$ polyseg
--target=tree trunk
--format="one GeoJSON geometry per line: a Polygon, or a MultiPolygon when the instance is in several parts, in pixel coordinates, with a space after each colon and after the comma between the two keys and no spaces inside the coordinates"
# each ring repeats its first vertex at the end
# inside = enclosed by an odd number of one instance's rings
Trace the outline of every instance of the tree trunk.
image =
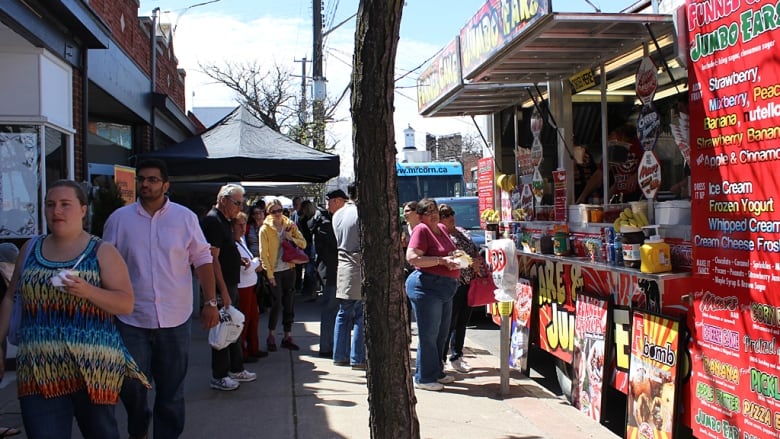
{"type": "Polygon", "coordinates": [[[355,170],[363,254],[363,289],[365,301],[366,340],[368,352],[368,381],[371,437],[375,439],[419,438],[419,424],[415,411],[416,400],[413,387],[409,349],[408,316],[403,285],[403,265],[400,247],[400,220],[397,194],[393,114],[394,106],[394,69],[404,0],[361,0],[358,13],[353,64],[351,109],[353,124],[353,142],[355,154],[355,170]]]}

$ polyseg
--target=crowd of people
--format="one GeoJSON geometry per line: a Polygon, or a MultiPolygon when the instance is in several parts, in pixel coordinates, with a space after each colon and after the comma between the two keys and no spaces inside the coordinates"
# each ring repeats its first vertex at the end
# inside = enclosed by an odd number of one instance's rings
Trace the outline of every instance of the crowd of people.
{"type": "MultiPolygon", "coordinates": [[[[151,429],[155,438],[179,438],[185,426],[184,382],[188,367],[193,309],[200,312],[200,321],[207,330],[219,324],[219,308],[236,307],[246,316],[241,337],[223,349],[211,348],[211,389],[229,391],[258,378],[244,367],[279,349],[300,350],[292,335],[296,292],[319,299],[321,310],[319,356],[332,359],[334,364],[364,371],[367,364],[364,329],[360,227],[355,186],[327,192],[323,209],[310,200],[296,199],[292,210],[287,210],[277,198],[257,202],[244,211],[245,188],[234,183],[221,186],[213,206],[202,218],[168,198],[170,183],[165,162],[147,159],[136,166],[137,201],[114,211],[106,221],[102,238],[84,231],[88,200],[80,184],[60,179],[47,189],[44,213],[48,232],[27,241],[20,249],[8,242],[1,245],[3,281],[0,308],[0,339],[14,331],[18,348],[16,368],[22,419],[27,437],[55,437],[58,431],[69,431],[74,417],[85,438],[119,438],[114,409],[120,398],[127,413],[129,438],[147,438],[151,429]],[[300,264],[286,257],[288,245],[304,250],[309,262],[300,264]],[[259,315],[268,310],[268,331],[263,351],[260,340],[259,315]],[[193,301],[193,275],[200,287],[200,304],[193,301]],[[277,347],[276,334],[280,315],[283,335],[277,347]],[[150,405],[149,392],[154,387],[154,399],[150,405]]],[[[404,206],[405,287],[410,309],[417,323],[419,337],[415,387],[435,391],[454,379],[445,373],[445,365],[465,374],[471,370],[463,359],[463,342],[469,311],[464,298],[474,269],[462,269],[453,253],[457,248],[479,261],[479,252],[464,230],[455,226],[454,210],[427,198],[404,206]]],[[[0,427],[4,435],[20,434],[18,429],[0,427]]],[[[0,360],[0,379],[6,364],[0,360]]]]}

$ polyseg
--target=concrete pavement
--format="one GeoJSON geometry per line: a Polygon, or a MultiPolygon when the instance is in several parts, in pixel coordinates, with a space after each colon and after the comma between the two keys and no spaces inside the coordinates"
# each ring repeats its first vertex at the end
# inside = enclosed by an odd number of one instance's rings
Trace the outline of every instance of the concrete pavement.
{"type": "MultiPolygon", "coordinates": [[[[333,365],[331,360],[318,357],[319,309],[315,303],[306,302],[298,298],[293,335],[301,351],[282,349],[255,363],[245,365],[247,369],[258,374],[257,382],[242,383],[237,391],[223,392],[209,389],[210,355],[205,332],[196,319],[193,326],[190,369],[186,382],[187,418],[183,438],[285,438],[296,439],[319,438],[370,438],[366,372],[333,365]]],[[[506,439],[515,438],[573,438],[616,439],[615,434],[577,411],[566,402],[532,380],[513,371],[509,396],[499,397],[499,363],[497,355],[473,343],[466,333],[467,360],[474,369],[470,374],[456,374],[457,380],[440,392],[416,390],[418,416],[422,438],[506,439]]],[[[22,426],[14,377],[11,371],[0,384],[0,426],[22,426]]],[[[126,423],[124,409],[120,402],[116,410],[122,438],[126,437],[126,423]]],[[[260,331],[261,341],[267,336],[267,313],[261,316],[260,331]]],[[[74,423],[73,438],[81,437],[74,423]]],[[[276,339],[281,340],[280,329],[276,339]]]]}

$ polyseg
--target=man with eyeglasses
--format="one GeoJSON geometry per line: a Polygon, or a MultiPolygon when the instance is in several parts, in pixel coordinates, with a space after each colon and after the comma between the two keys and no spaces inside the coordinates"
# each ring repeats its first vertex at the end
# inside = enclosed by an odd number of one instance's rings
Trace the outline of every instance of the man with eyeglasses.
{"type": "MultiPolygon", "coordinates": [[[[238,290],[242,260],[234,241],[231,224],[241,210],[243,203],[244,188],[236,184],[227,184],[221,187],[216,200],[216,204],[201,221],[201,227],[207,240],[211,245],[211,252],[214,259],[214,273],[218,290],[222,292],[223,306],[232,305],[239,309],[238,290]]],[[[256,374],[244,369],[242,349],[240,343],[236,341],[220,351],[212,348],[212,376],[210,380],[210,387],[216,390],[228,391],[237,389],[240,382],[250,382],[256,380],[256,374]]]]}
{"type": "MultiPolygon", "coordinates": [[[[136,298],[132,314],[117,316],[117,327],[128,350],[146,376],[153,380],[155,388],[155,399],[153,411],[149,409],[147,399],[148,390],[136,380],[125,380],[120,395],[128,416],[128,432],[131,438],[146,438],[152,415],[155,438],[175,438],[181,436],[185,421],[184,380],[187,372],[193,307],[192,276],[190,266],[194,266],[202,291],[204,302],[215,304],[215,281],[210,247],[198,225],[198,219],[191,210],[168,199],[165,195],[170,186],[166,163],[159,160],[148,160],[137,164],[136,177],[138,198],[136,202],[114,211],[105,223],[103,239],[117,247],[127,264],[136,298]]],[[[204,306],[200,315],[204,328],[211,328],[219,322],[216,306],[204,306]]]]}

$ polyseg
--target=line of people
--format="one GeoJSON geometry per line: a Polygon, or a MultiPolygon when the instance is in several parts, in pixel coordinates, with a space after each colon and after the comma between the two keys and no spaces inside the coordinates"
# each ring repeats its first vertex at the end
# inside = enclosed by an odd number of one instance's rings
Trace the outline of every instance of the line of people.
{"type": "MultiPolygon", "coordinates": [[[[324,211],[303,204],[298,223],[305,222],[306,238],[294,220],[285,216],[279,199],[253,206],[248,215],[242,211],[245,191],[241,185],[228,184],[219,189],[214,207],[200,220],[191,210],[167,198],[170,183],[165,162],[147,159],[136,167],[137,201],[113,212],[106,222],[102,239],[84,231],[88,200],[80,184],[65,179],[53,183],[47,191],[44,212],[49,232],[23,244],[0,306],[0,340],[8,334],[16,290],[21,304],[21,322],[18,333],[17,379],[24,426],[28,437],[56,437],[58,432],[69,431],[74,417],[84,437],[119,438],[114,408],[120,398],[127,412],[129,438],[148,438],[151,426],[155,439],[180,437],[185,425],[184,381],[188,367],[192,310],[200,310],[200,320],[206,330],[219,324],[219,307],[236,306],[246,315],[243,337],[223,350],[212,349],[212,374],[208,384],[216,390],[233,390],[257,377],[243,366],[278,349],[275,334],[281,313],[283,335],[278,346],[292,350],[300,349],[292,337],[296,283],[296,264],[282,260],[282,242],[286,240],[303,249],[315,260],[323,283],[319,355],[358,370],[366,369],[364,330],[360,228],[354,184],[348,188],[350,197],[340,189],[328,192],[324,211]],[[259,347],[259,313],[270,304],[265,352],[259,347]],[[200,303],[193,303],[193,273],[200,286],[200,303]],[[150,408],[148,397],[152,384],[156,395],[150,408]]],[[[461,373],[470,371],[461,354],[468,313],[464,295],[473,272],[461,269],[452,253],[458,247],[479,260],[478,250],[454,223],[454,211],[425,198],[414,207],[420,222],[410,233],[406,258],[412,271],[405,286],[418,325],[419,339],[415,385],[421,389],[438,390],[453,379],[444,373],[444,362],[461,373]]],[[[4,362],[0,362],[0,379],[4,372],[4,362]]]]}

